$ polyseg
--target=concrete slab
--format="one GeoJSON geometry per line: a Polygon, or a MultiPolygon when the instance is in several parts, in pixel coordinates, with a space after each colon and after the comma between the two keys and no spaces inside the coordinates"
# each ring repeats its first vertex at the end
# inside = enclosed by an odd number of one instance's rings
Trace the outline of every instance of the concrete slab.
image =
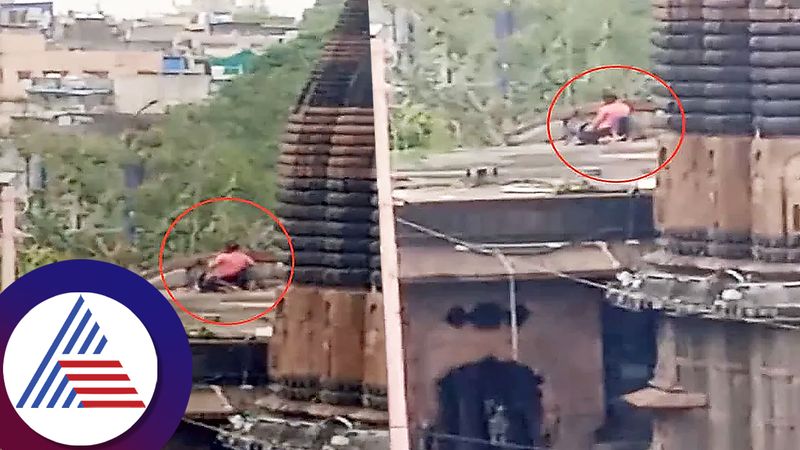
{"type": "Polygon", "coordinates": [[[197,387],[192,390],[186,412],[186,417],[193,419],[219,419],[224,418],[235,412],[235,409],[230,403],[220,388],[213,386],[207,387],[197,387]]]}

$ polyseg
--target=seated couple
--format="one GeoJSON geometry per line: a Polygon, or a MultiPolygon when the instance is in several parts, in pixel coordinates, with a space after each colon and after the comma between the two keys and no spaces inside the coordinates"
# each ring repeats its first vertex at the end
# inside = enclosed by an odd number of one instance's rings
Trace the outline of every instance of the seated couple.
{"type": "Polygon", "coordinates": [[[630,129],[630,117],[632,110],[630,106],[623,101],[619,99],[617,95],[609,90],[605,90],[603,94],[603,104],[599,109],[596,116],[592,122],[581,125],[577,130],[571,129],[567,126],[568,132],[571,137],[577,138],[577,145],[598,144],[603,139],[609,138],[613,140],[623,141],[627,140],[630,129]]]}
{"type": "Polygon", "coordinates": [[[209,270],[200,275],[197,284],[198,289],[202,292],[218,292],[223,291],[227,288],[250,289],[250,284],[249,269],[255,264],[254,260],[239,248],[241,247],[235,242],[229,242],[225,247],[223,251],[217,255],[209,262],[208,267],[209,270]]]}

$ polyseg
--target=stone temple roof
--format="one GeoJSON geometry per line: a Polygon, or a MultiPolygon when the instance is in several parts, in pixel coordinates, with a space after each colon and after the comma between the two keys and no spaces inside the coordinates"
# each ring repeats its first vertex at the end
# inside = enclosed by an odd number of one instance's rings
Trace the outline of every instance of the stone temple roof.
{"type": "Polygon", "coordinates": [[[613,304],[629,310],[658,310],[668,315],[756,323],[787,328],[800,328],[800,281],[760,281],[731,270],[719,270],[709,275],[684,275],[654,268],[649,268],[635,274],[622,273],[607,292],[607,297],[613,304]]]}

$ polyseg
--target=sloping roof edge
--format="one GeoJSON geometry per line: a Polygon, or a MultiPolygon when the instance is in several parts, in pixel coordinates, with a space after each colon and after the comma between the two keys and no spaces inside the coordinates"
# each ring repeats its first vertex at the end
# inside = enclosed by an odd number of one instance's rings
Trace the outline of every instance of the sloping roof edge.
{"type": "MultiPolygon", "coordinates": [[[[573,277],[611,279],[617,273],[633,263],[630,255],[620,255],[617,246],[588,245],[576,244],[541,253],[528,255],[505,255],[514,269],[514,277],[519,280],[540,280],[561,278],[566,275],[573,277]]],[[[402,246],[397,249],[400,261],[400,281],[405,282],[433,282],[449,279],[492,280],[508,278],[508,272],[498,258],[488,255],[481,255],[446,246],[428,247],[402,246]]],[[[624,245],[630,251],[644,253],[646,246],[639,244],[624,245]]]]}
{"type": "Polygon", "coordinates": [[[654,387],[647,387],[622,396],[623,400],[635,407],[644,409],[667,410],[682,410],[708,407],[708,395],[700,393],[678,392],[670,392],[654,387]]]}

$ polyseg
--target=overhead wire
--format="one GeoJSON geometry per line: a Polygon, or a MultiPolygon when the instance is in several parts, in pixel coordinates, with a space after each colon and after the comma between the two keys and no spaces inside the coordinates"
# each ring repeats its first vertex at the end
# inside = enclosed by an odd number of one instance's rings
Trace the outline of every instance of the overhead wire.
{"type": "MultiPolygon", "coordinates": [[[[511,332],[511,345],[512,359],[517,362],[519,358],[519,331],[516,290],[516,279],[517,275],[512,262],[500,248],[484,244],[477,244],[465,241],[396,216],[397,222],[423,233],[446,241],[456,246],[475,253],[496,257],[507,272],[509,287],[509,308],[511,332]]],[[[606,285],[577,277],[547,268],[546,271],[554,275],[594,287],[598,287],[609,292],[612,288],[606,285]]],[[[607,246],[598,246],[604,253],[609,253],[607,246]]],[[[550,252],[564,246],[560,244],[557,248],[545,247],[550,252]]]]}
{"type": "MultiPolygon", "coordinates": [[[[458,249],[464,249],[479,254],[490,256],[498,256],[501,250],[488,244],[469,242],[427,227],[411,221],[397,217],[397,222],[414,229],[423,234],[443,240],[453,245],[458,249]]],[[[576,276],[539,264],[528,262],[542,272],[583,285],[603,290],[603,292],[627,296],[625,291],[607,284],[576,276]]],[[[779,318],[773,322],[762,320],[785,329],[800,329],[800,326],[781,323],[779,318]]],[[[596,246],[605,253],[610,253],[606,243],[601,241],[594,242],[582,242],[581,244],[590,244],[596,246]]],[[[660,297],[646,296],[645,299],[654,300],[663,304],[669,302],[670,297],[660,297]]],[[[565,246],[560,242],[550,248],[554,251],[565,246]]],[[[757,285],[759,283],[740,283],[739,286],[757,285]]],[[[729,275],[737,279],[739,278],[730,273],[729,275]]],[[[753,321],[762,321],[758,319],[749,319],[753,321]]],[[[546,242],[542,245],[551,245],[546,242]]]]}
{"type": "MultiPolygon", "coordinates": [[[[495,256],[500,247],[496,247],[491,244],[477,243],[469,242],[441,232],[432,229],[411,221],[397,217],[397,222],[414,229],[422,233],[445,241],[457,247],[461,247],[474,253],[490,256],[495,256]]],[[[622,294],[623,291],[608,285],[583,278],[537,264],[537,269],[549,274],[581,284],[615,293],[622,294]]],[[[567,244],[559,242],[557,247],[548,247],[551,252],[563,247],[567,244]]],[[[597,245],[596,242],[591,244],[597,245]]]]}

